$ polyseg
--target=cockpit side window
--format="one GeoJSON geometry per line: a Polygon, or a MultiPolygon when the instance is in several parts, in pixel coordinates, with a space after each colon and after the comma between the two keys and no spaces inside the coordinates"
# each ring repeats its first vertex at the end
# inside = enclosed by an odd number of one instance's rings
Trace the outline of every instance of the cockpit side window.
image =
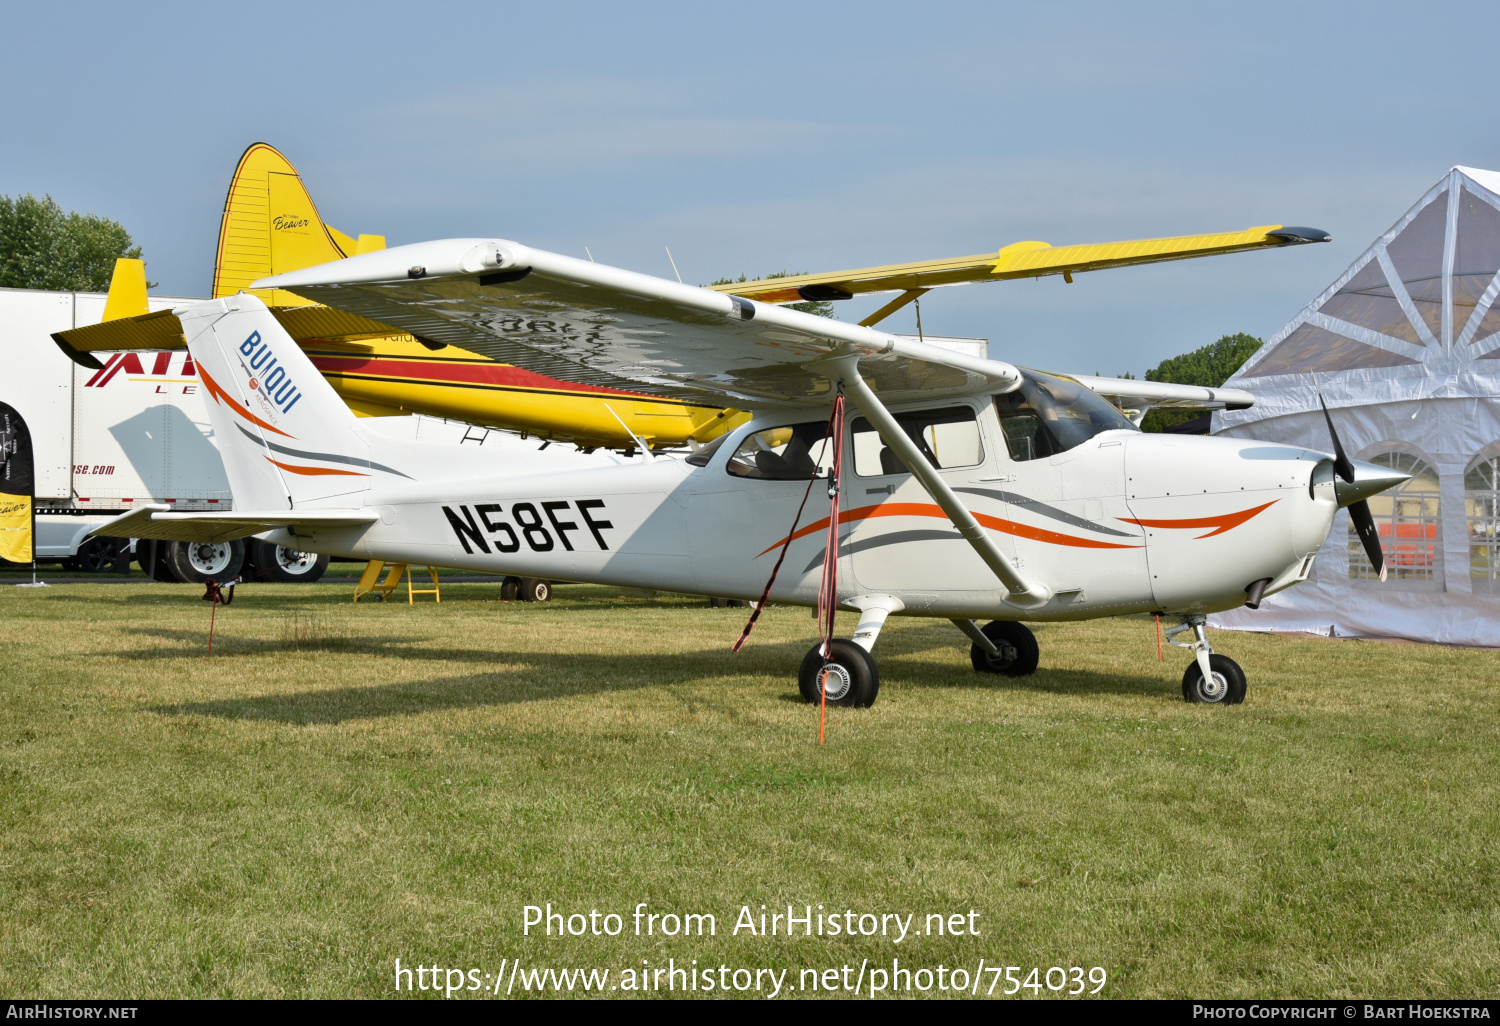
{"type": "Polygon", "coordinates": [[[1091,390],[1071,380],[1039,372],[1027,370],[1022,372],[1022,383],[1016,390],[995,396],[996,410],[1011,458],[1016,461],[1029,461],[1065,452],[1107,430],[1138,430],[1117,408],[1091,390]]]}
{"type": "Polygon", "coordinates": [[[825,474],[832,464],[834,447],[831,440],[825,441],[827,421],[815,422],[768,429],[750,434],[741,442],[727,464],[727,473],[738,477],[769,480],[807,480],[812,476],[825,474]]]}
{"type": "MultiPolygon", "coordinates": [[[[975,409],[966,405],[895,413],[895,419],[930,464],[939,469],[973,466],[983,462],[984,454],[975,409]]],[[[857,475],[867,477],[909,473],[906,467],[864,417],[853,420],[851,437],[854,453],[854,468],[857,475]]]]}

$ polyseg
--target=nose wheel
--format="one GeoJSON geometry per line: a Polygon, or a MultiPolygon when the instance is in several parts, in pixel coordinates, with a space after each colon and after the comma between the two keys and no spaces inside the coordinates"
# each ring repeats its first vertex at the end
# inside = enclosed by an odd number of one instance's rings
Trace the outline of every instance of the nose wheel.
{"type": "Polygon", "coordinates": [[[1211,677],[1206,682],[1197,660],[1190,664],[1184,673],[1182,687],[1184,699],[1190,703],[1221,704],[1230,705],[1243,703],[1247,686],[1243,671],[1238,664],[1227,656],[1212,653],[1209,657],[1211,677]]]}
{"type": "Polygon", "coordinates": [[[1165,631],[1168,643],[1174,646],[1193,650],[1195,660],[1187,667],[1182,680],[1183,698],[1190,703],[1234,705],[1243,703],[1248,685],[1243,670],[1235,661],[1226,656],[1214,653],[1207,640],[1205,629],[1205,618],[1200,614],[1191,614],[1183,617],[1182,623],[1165,631]],[[1194,641],[1190,643],[1176,640],[1179,635],[1188,631],[1193,631],[1194,641]]]}

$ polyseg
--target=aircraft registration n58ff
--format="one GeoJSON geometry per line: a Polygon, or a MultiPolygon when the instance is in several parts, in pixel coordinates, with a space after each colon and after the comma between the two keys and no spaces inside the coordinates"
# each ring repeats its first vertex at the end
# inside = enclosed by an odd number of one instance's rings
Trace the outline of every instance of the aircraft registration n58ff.
{"type": "MultiPolygon", "coordinates": [[[[1233,661],[1212,652],[1203,629],[1205,613],[1258,601],[1305,578],[1338,510],[1405,479],[1387,469],[1324,453],[1242,440],[1148,435],[1078,379],[970,357],[875,330],[496,240],[463,238],[375,252],[257,282],[554,377],[754,410],[754,419],[689,458],[615,467],[475,466],[446,448],[386,439],[355,418],[263,304],[247,293],[175,309],[207,390],[237,509],[229,514],[172,513],[163,506],[131,511],[95,533],[127,537],[220,541],[255,534],[297,549],[388,561],[756,599],[778,559],[772,601],[814,605],[829,550],[837,561],[837,607],[861,613],[853,638],[814,647],[798,674],[804,697],[864,707],[875,701],[880,677],[871,652],[890,614],[948,618],[971,639],[975,670],[1020,676],[1037,668],[1037,640],[1023,624],[1155,611],[1180,620],[1168,635],[1192,632],[1183,692],[1188,701],[1235,704],[1245,697],[1245,675],[1233,661]],[[810,490],[838,496],[839,516],[793,523],[810,490]],[[836,440],[824,437],[844,396],[854,408],[836,440]]],[[[1139,394],[1224,404],[1253,403],[1248,393],[1133,382],[1139,394]]]]}

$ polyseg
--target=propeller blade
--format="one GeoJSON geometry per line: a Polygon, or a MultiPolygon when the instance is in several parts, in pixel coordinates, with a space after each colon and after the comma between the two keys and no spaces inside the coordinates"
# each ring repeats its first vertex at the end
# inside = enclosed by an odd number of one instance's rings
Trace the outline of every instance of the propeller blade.
{"type": "Polygon", "coordinates": [[[1366,554],[1382,581],[1386,581],[1386,572],[1381,544],[1375,522],[1367,501],[1361,500],[1347,507],[1366,554]]]}
{"type": "Polygon", "coordinates": [[[1342,480],[1352,483],[1355,479],[1355,471],[1352,463],[1347,456],[1342,446],[1341,441],[1331,419],[1331,416],[1321,394],[1322,390],[1318,389],[1318,396],[1332,440],[1335,451],[1334,470],[1342,480]]]}

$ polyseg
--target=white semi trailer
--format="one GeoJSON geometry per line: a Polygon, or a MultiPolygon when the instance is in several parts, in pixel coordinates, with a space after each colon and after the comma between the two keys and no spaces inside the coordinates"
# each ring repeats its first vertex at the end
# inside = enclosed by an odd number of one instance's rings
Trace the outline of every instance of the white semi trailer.
{"type": "MultiPolygon", "coordinates": [[[[187,351],[102,353],[103,370],[77,366],[52,342],[51,333],[100,321],[105,306],[105,294],[2,289],[0,303],[0,398],[16,408],[29,426],[33,441],[37,500],[36,558],[92,571],[124,570],[133,554],[147,574],[157,579],[201,582],[211,577],[305,581],[320,578],[328,560],[249,540],[218,545],[144,542],[122,548],[116,540],[87,537],[93,526],[140,503],[164,503],[184,510],[228,508],[232,497],[203,401],[198,377],[187,351]]],[[[151,310],[171,307],[175,299],[151,298],[151,310]]]]}

